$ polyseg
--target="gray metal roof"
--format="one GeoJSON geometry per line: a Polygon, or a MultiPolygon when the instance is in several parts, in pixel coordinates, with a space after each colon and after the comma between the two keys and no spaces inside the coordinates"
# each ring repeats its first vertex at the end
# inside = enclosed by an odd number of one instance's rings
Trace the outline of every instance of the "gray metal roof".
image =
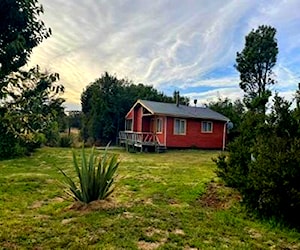
{"type": "Polygon", "coordinates": [[[147,109],[153,114],[159,115],[166,115],[175,117],[190,118],[194,118],[209,119],[223,121],[227,122],[229,119],[221,114],[210,109],[205,107],[195,107],[182,105],[176,106],[176,104],[174,103],[166,103],[158,102],[143,100],[138,100],[137,103],[139,103],[147,109]]]}

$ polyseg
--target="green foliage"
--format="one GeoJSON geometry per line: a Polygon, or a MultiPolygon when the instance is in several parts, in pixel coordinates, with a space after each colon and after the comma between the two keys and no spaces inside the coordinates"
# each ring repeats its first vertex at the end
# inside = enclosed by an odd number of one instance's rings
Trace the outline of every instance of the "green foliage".
{"type": "MultiPolygon", "coordinates": [[[[1,107],[0,119],[3,132],[2,136],[3,141],[11,145],[12,150],[16,145],[24,150],[18,151],[29,153],[43,143],[53,146],[58,145],[59,134],[58,119],[64,115],[64,110],[62,106],[65,100],[59,97],[64,89],[62,85],[57,83],[59,77],[57,73],[41,73],[38,66],[27,71],[21,71],[8,76],[9,82],[8,86],[2,89],[6,94],[7,98],[2,100],[1,107]],[[43,138],[39,135],[45,134],[43,138]],[[12,141],[10,137],[14,138],[12,141]]],[[[8,158],[13,157],[17,154],[7,151],[1,158],[8,158]]]]}
{"type": "Polygon", "coordinates": [[[236,64],[235,66],[240,74],[240,87],[245,93],[245,103],[249,109],[265,113],[265,106],[271,93],[266,87],[275,83],[272,70],[276,63],[278,51],[277,41],[275,37],[276,33],[276,29],[270,26],[261,25],[256,30],[252,30],[245,38],[245,46],[241,53],[237,52],[236,64]]]}
{"type": "Polygon", "coordinates": [[[13,157],[18,155],[22,155],[24,154],[24,150],[20,147],[18,139],[14,137],[14,136],[11,132],[7,132],[7,131],[6,127],[4,127],[1,121],[1,116],[0,118],[0,160],[7,158],[8,156],[13,157]]]}
{"type": "Polygon", "coordinates": [[[231,141],[240,134],[240,124],[243,116],[245,112],[245,107],[243,103],[239,99],[233,102],[229,99],[227,98],[223,99],[219,98],[217,101],[213,101],[206,104],[206,106],[213,110],[222,114],[230,119],[230,120],[233,124],[233,128],[230,129],[228,135],[228,141],[231,141]]]}
{"type": "MultiPolygon", "coordinates": [[[[129,81],[124,79],[120,79],[105,72],[100,78],[91,83],[81,95],[81,99],[83,118],[81,128],[81,133],[85,141],[89,140],[97,144],[105,145],[110,141],[115,142],[119,131],[124,129],[124,118],[126,114],[138,98],[139,99],[145,99],[154,101],[169,102],[174,102],[174,98],[165,96],[163,93],[159,92],[151,86],[146,86],[142,84],[136,85],[129,81]]],[[[188,98],[180,98],[180,101],[185,103],[188,102],[188,98]]]]}
{"type": "Polygon", "coordinates": [[[0,100],[5,96],[2,88],[8,84],[7,77],[11,72],[15,72],[21,67],[25,65],[28,60],[33,48],[35,47],[51,35],[51,30],[46,28],[43,21],[38,18],[43,12],[43,7],[39,5],[37,0],[28,0],[24,1],[14,0],[1,0],[0,3],[0,100]]]}
{"type": "Polygon", "coordinates": [[[44,128],[43,131],[46,140],[45,141],[45,145],[52,147],[54,147],[59,146],[60,140],[60,135],[59,131],[58,122],[54,121],[48,123],[47,127],[44,128]]]}
{"type": "Polygon", "coordinates": [[[81,166],[80,168],[74,150],[73,153],[73,161],[76,174],[79,180],[79,187],[75,181],[62,170],[60,170],[65,177],[69,189],[68,193],[76,200],[86,203],[97,200],[102,200],[108,197],[113,191],[112,185],[114,182],[114,175],[118,168],[119,164],[118,155],[115,154],[109,155],[106,150],[103,156],[98,158],[95,154],[95,149],[93,148],[88,161],[87,159],[84,148],[82,148],[81,157],[81,166]]]}
{"type": "Polygon", "coordinates": [[[68,128],[76,128],[80,129],[81,128],[82,118],[82,112],[80,111],[69,111],[69,113],[67,117],[66,118],[68,124],[68,128]]]}
{"type": "Polygon", "coordinates": [[[229,156],[220,155],[215,161],[218,168],[217,173],[229,185],[238,189],[243,196],[243,200],[248,207],[256,211],[263,216],[274,217],[300,228],[300,220],[298,214],[300,210],[300,186],[299,182],[300,174],[300,112],[299,97],[300,85],[295,97],[297,106],[293,111],[290,103],[276,94],[274,98],[270,114],[265,115],[267,99],[272,95],[267,86],[275,83],[272,70],[275,65],[278,52],[277,42],[275,38],[276,29],[269,26],[259,26],[258,30],[253,30],[246,37],[245,47],[241,53],[237,53],[237,62],[235,66],[240,73],[240,87],[245,91],[244,102],[249,110],[243,115],[240,127],[240,134],[229,146],[229,156]]]}
{"type": "Polygon", "coordinates": [[[241,128],[241,135],[230,144],[228,157],[222,155],[215,161],[218,168],[217,172],[219,176],[223,178],[227,184],[238,189],[241,193],[244,201],[248,207],[257,211],[264,216],[274,216],[287,222],[297,227],[300,227],[300,222],[298,214],[300,207],[300,185],[299,181],[300,175],[300,136],[298,112],[298,108],[291,110],[291,104],[277,95],[274,98],[274,103],[270,115],[265,115],[249,111],[245,116],[242,122],[241,128]]]}
{"type": "Polygon", "coordinates": [[[72,136],[67,134],[64,134],[60,136],[59,143],[59,147],[71,147],[73,143],[73,138],[72,136]]]}

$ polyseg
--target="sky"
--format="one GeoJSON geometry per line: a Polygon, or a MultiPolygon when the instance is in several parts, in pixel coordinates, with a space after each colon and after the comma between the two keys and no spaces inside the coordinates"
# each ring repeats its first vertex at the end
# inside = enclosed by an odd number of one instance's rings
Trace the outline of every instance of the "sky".
{"type": "Polygon", "coordinates": [[[152,86],[168,95],[177,90],[184,96],[190,97],[192,102],[196,98],[200,105],[208,102],[227,97],[233,100],[243,97],[243,93],[239,87],[239,75],[234,67],[236,56],[236,52],[240,52],[244,47],[245,36],[260,25],[270,25],[276,28],[279,53],[274,71],[277,82],[271,89],[291,101],[300,81],[300,13],[300,0],[154,0],[39,0],[44,8],[44,13],[41,17],[47,27],[52,28],[52,36],[44,41],[34,49],[28,67],[39,65],[43,69],[59,73],[61,82],[65,87],[66,110],[81,110],[80,97],[86,87],[100,77],[105,72],[116,76],[120,79],[125,78],[135,83],[141,83],[152,86]]]}

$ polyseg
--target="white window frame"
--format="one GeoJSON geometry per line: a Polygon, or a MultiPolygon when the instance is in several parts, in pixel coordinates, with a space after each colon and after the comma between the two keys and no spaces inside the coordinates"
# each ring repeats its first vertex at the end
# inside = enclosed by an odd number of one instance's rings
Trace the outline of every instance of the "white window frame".
{"type": "Polygon", "coordinates": [[[184,119],[174,118],[174,135],[186,135],[186,131],[187,123],[186,119],[184,119]],[[179,126],[177,130],[176,123],[177,122],[179,122],[179,126]]]}
{"type": "Polygon", "coordinates": [[[161,134],[163,131],[163,122],[162,118],[157,118],[156,121],[156,133],[161,134]]]}
{"type": "Polygon", "coordinates": [[[202,121],[201,124],[201,132],[204,133],[213,133],[213,122],[211,121],[202,121]],[[208,124],[210,124],[210,130],[208,130],[208,124]]]}

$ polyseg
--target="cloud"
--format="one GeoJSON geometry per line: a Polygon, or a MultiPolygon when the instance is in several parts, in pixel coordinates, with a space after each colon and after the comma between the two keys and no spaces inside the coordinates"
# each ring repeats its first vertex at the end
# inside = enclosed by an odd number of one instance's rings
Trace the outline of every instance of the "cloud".
{"type": "Polygon", "coordinates": [[[203,105],[213,101],[217,101],[219,98],[223,99],[228,98],[232,100],[242,99],[243,95],[243,92],[238,88],[221,88],[219,89],[202,92],[197,92],[187,93],[186,96],[189,97],[192,102],[193,102],[194,99],[197,99],[198,103],[198,105],[203,105]]]}
{"type": "MultiPolygon", "coordinates": [[[[240,51],[244,45],[244,36],[253,28],[264,23],[278,25],[278,37],[281,53],[278,59],[279,63],[278,72],[283,86],[288,74],[283,72],[293,71],[300,62],[300,53],[293,55],[300,48],[298,30],[299,16],[297,12],[299,5],[297,0],[284,1],[277,0],[275,4],[264,1],[245,1],[235,0],[217,1],[195,0],[172,0],[151,1],[127,0],[95,1],[89,0],[85,1],[41,0],[45,10],[45,15],[41,17],[53,31],[53,36],[48,39],[35,49],[31,59],[30,65],[38,64],[42,67],[58,72],[66,89],[67,106],[80,106],[80,96],[84,88],[106,71],[121,78],[125,77],[137,83],[142,82],[153,86],[170,94],[176,88],[183,90],[184,94],[195,93],[195,97],[199,87],[208,86],[215,88],[212,93],[223,93],[233,97],[237,94],[230,94],[229,89],[234,93],[238,93],[234,86],[238,84],[238,76],[232,67],[235,62],[236,51],[240,51]]],[[[291,83],[287,88],[295,86],[291,83]]]]}

